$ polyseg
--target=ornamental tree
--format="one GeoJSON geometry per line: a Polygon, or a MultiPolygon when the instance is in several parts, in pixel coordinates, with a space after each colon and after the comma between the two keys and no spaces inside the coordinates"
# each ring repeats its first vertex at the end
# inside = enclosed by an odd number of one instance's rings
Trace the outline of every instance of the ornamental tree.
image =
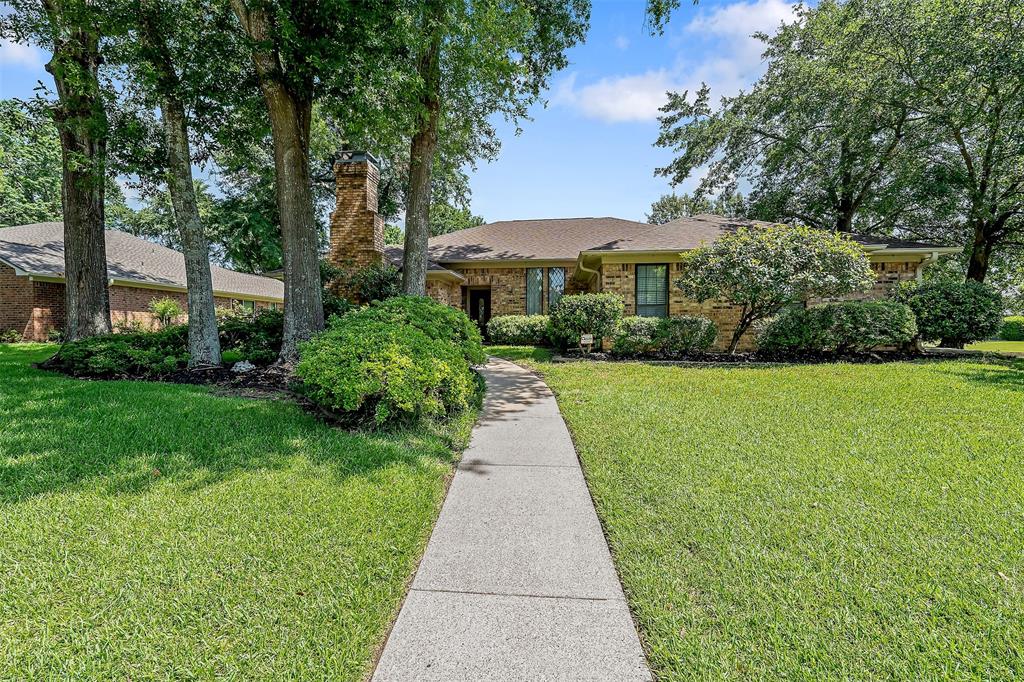
{"type": "Polygon", "coordinates": [[[684,272],[674,283],[687,297],[697,301],[722,300],[740,308],[740,317],[727,351],[733,354],[743,334],[756,322],[775,315],[786,306],[815,298],[830,298],[869,289],[875,280],[869,261],[859,244],[844,234],[801,226],[773,225],[765,227],[742,228],[710,244],[682,254],[684,272]]]}

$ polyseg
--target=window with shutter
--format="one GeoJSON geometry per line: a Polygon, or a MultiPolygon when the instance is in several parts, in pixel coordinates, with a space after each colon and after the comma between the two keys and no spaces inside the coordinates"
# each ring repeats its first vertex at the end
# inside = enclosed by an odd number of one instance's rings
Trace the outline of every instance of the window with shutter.
{"type": "Polygon", "coordinates": [[[646,317],[668,317],[668,267],[665,263],[655,265],[636,265],[636,315],[646,317]]]}

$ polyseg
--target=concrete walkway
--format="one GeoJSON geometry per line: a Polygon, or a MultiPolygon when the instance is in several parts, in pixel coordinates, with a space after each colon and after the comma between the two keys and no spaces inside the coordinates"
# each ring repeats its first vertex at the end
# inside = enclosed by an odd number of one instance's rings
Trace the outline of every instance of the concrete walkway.
{"type": "Polygon", "coordinates": [[[457,471],[419,569],[374,674],[373,680],[651,680],[636,632],[570,438],[551,391],[535,375],[509,362],[492,359],[483,371],[488,387],[483,413],[457,471]]]}

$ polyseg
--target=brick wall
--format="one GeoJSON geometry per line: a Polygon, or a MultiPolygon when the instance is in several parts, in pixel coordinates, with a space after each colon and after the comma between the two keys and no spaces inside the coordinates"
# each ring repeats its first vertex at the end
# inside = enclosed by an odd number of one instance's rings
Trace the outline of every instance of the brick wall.
{"type": "Polygon", "coordinates": [[[26,277],[17,277],[13,268],[0,263],[0,332],[14,330],[23,334],[31,328],[30,321],[32,314],[33,302],[33,283],[26,277]]]}
{"type": "MultiPolygon", "coordinates": [[[[25,277],[16,277],[10,267],[0,264],[0,331],[15,329],[28,341],[46,341],[51,330],[63,329],[65,322],[65,292],[63,283],[32,281],[25,277]]],[[[148,308],[151,300],[168,297],[177,300],[185,312],[177,322],[187,322],[187,298],[184,292],[123,286],[110,287],[111,324],[138,322],[146,329],[156,328],[156,319],[148,308]]],[[[231,307],[235,299],[215,297],[215,306],[226,308],[231,307]]],[[[257,309],[266,308],[270,304],[263,302],[254,302],[257,309]]]]}
{"type": "Polygon", "coordinates": [[[461,309],[463,304],[462,301],[461,284],[457,282],[453,282],[437,280],[428,280],[426,284],[427,295],[433,299],[443,304],[456,308],[461,309]]]}

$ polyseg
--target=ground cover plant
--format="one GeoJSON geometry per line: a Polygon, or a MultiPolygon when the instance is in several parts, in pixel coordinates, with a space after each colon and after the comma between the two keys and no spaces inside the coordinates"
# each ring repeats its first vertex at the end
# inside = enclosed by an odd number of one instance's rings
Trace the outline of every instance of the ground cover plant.
{"type": "Polygon", "coordinates": [[[0,679],[364,679],[403,596],[441,504],[454,450],[465,443],[474,416],[379,435],[348,433],[326,425],[287,402],[218,397],[203,387],[127,381],[79,381],[30,367],[56,350],[54,346],[0,346],[0,607],[0,679]]]}
{"type": "Polygon", "coordinates": [[[659,679],[1018,679],[1024,672],[1024,431],[1024,364],[966,360],[874,365],[833,364],[742,367],[671,367],[632,363],[547,363],[524,348],[489,349],[540,370],[553,390],[572,433],[650,662],[659,679]]]}

